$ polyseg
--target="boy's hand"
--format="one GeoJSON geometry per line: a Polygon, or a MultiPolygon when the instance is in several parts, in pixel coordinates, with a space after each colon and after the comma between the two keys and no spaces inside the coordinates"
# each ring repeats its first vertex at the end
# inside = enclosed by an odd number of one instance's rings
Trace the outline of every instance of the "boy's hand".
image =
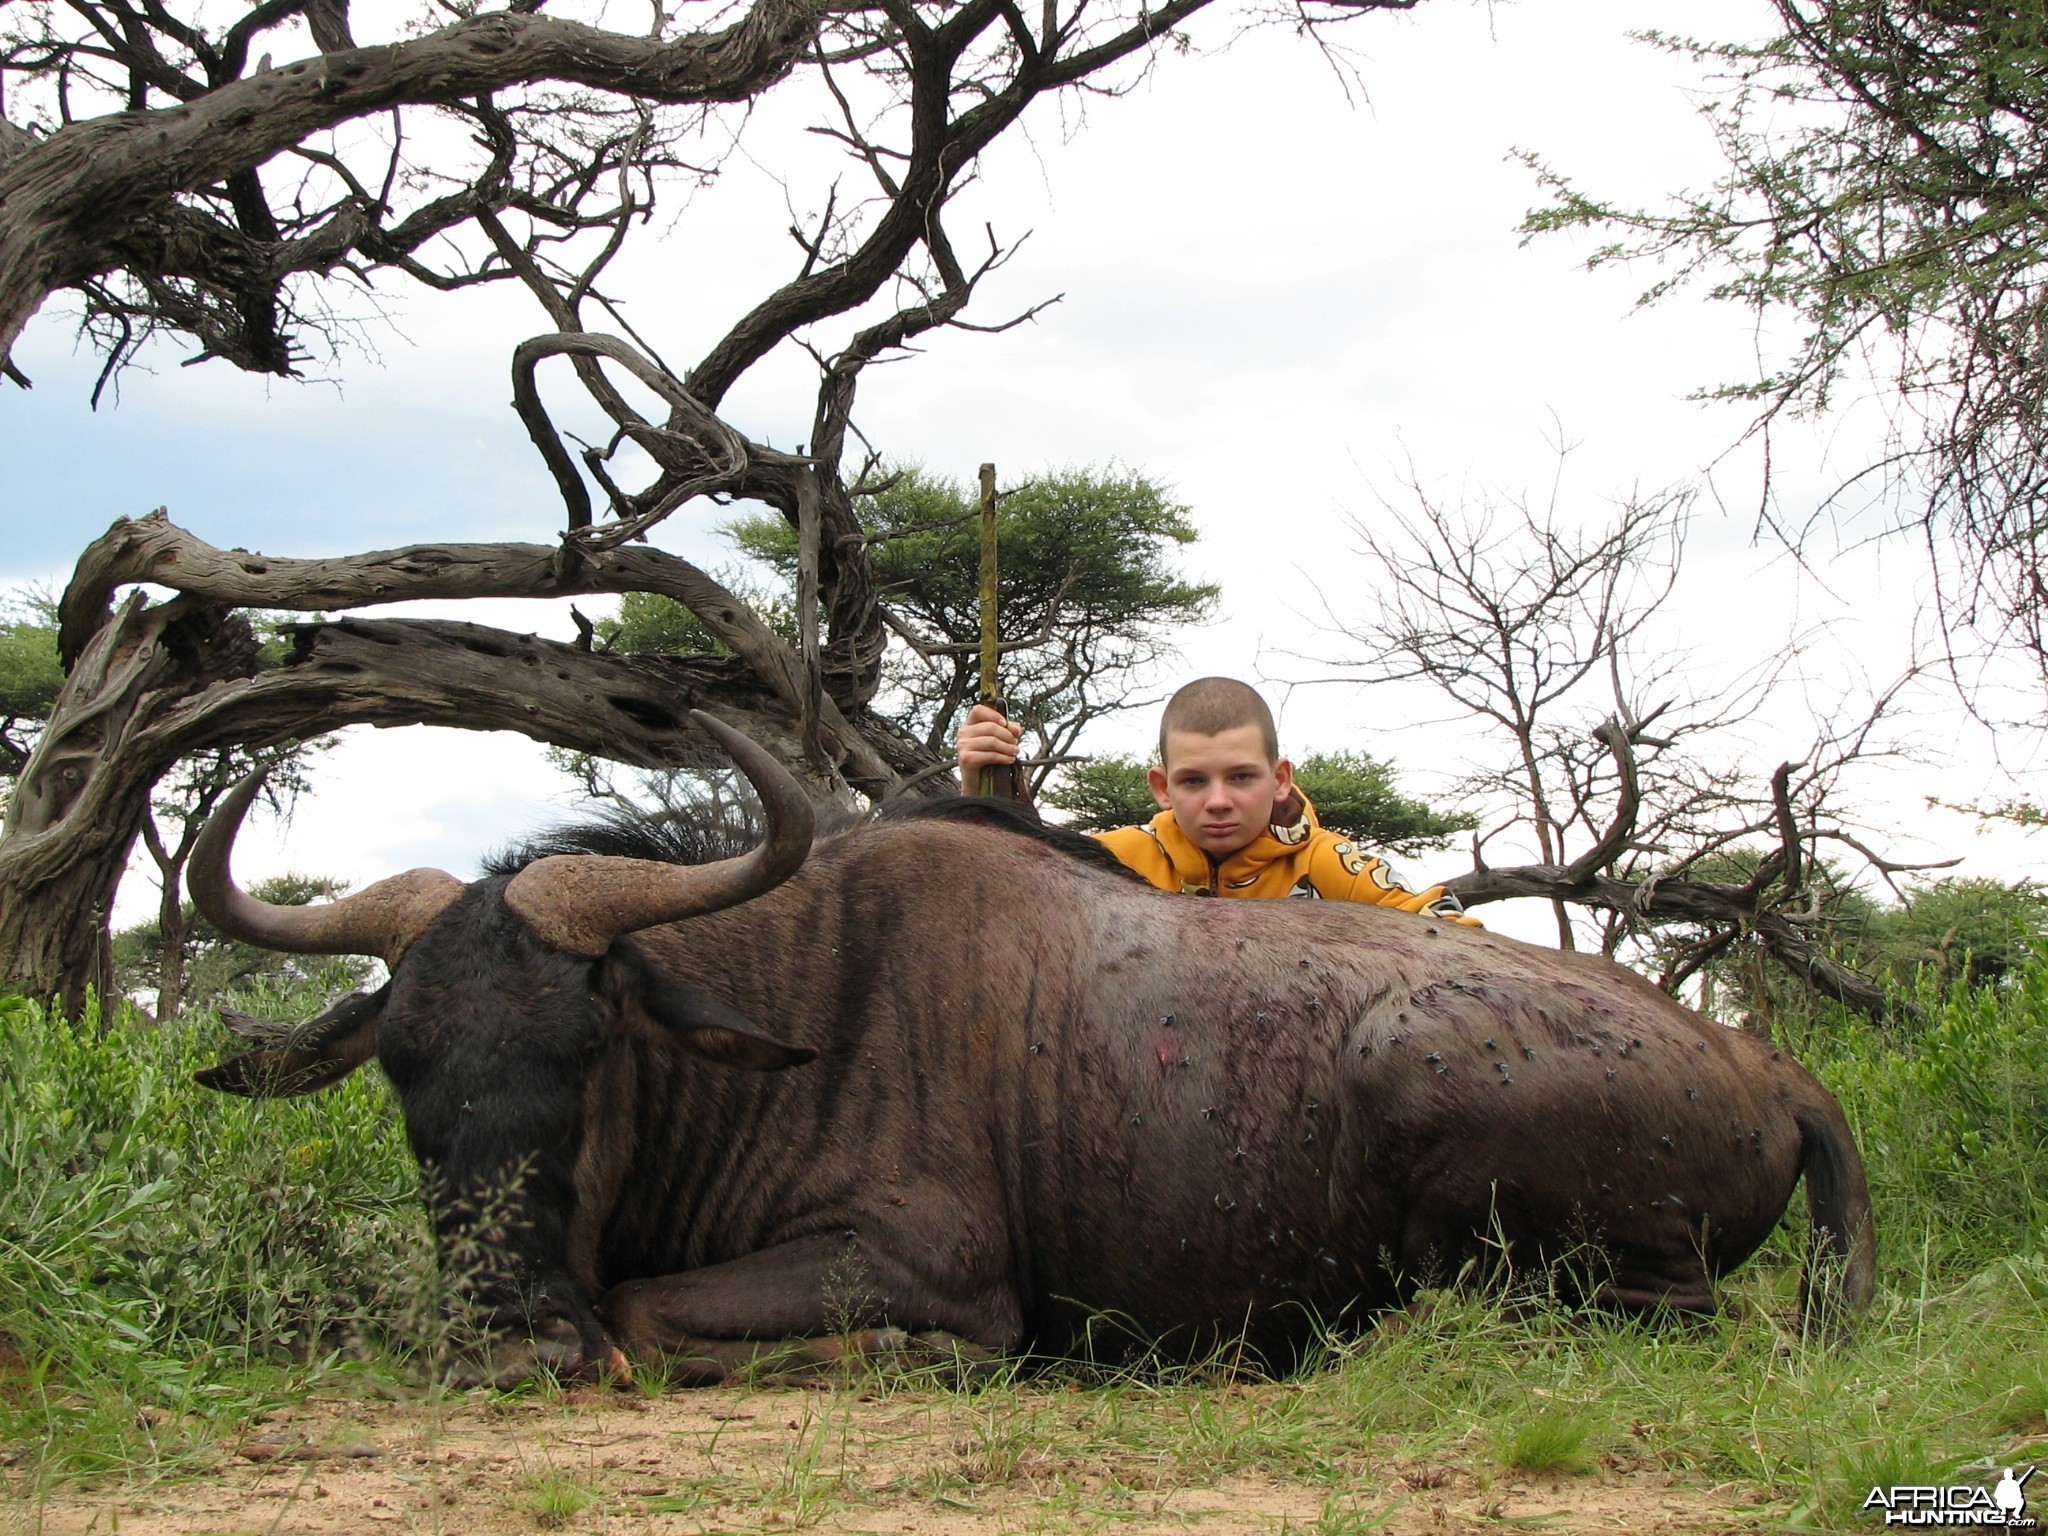
{"type": "Polygon", "coordinates": [[[1018,757],[1022,729],[990,705],[977,704],[969,713],[957,739],[956,754],[963,790],[970,795],[977,793],[980,769],[1014,763],[1018,757]]]}

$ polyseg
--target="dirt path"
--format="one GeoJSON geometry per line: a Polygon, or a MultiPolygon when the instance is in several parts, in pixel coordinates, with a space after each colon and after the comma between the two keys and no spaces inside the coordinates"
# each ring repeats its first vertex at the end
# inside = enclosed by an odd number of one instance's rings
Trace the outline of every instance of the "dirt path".
{"type": "Polygon", "coordinates": [[[276,1414],[203,1476],[17,1502],[8,1525],[41,1536],[310,1536],[379,1531],[485,1536],[552,1530],[612,1534],[810,1530],[928,1536],[941,1532],[1201,1532],[1206,1536],[1275,1532],[1415,1532],[1443,1536],[1529,1524],[1550,1532],[1750,1532],[1775,1524],[1743,1490],[1680,1486],[1654,1473],[1606,1469],[1567,1479],[1495,1476],[1451,1458],[1420,1460],[1367,1450],[1355,1473],[1294,1478],[1214,1466],[1220,1456],[1152,1445],[1138,1422],[1111,1453],[1065,1454],[1060,1393],[981,1399],[948,1394],[734,1389],[651,1400],[618,1393],[571,1393],[548,1403],[454,1403],[441,1408],[371,1401],[316,1401],[276,1414]]]}
{"type": "Polygon", "coordinates": [[[277,1414],[203,1476],[15,1502],[8,1524],[40,1536],[310,1536],[385,1532],[488,1536],[551,1530],[612,1535],[806,1529],[908,1535],[1090,1531],[1237,1533],[1382,1531],[1446,1536],[1531,1523],[1548,1532],[1700,1535],[1767,1530],[1776,1522],[1741,1490],[1680,1485],[1653,1471],[1604,1468],[1572,1478],[1494,1476],[1459,1459],[1405,1460],[1394,1447],[1361,1446],[1356,1464],[1275,1476],[1269,1446],[1251,1470],[1227,1439],[1191,1450],[1184,1425],[1153,1438],[1137,1413],[1106,1452],[1101,1437],[1060,1433],[1071,1411],[1057,1392],[1009,1394],[996,1400],[939,1392],[780,1389],[702,1391],[661,1399],[580,1390],[548,1402],[419,1404],[316,1400],[277,1414]]]}

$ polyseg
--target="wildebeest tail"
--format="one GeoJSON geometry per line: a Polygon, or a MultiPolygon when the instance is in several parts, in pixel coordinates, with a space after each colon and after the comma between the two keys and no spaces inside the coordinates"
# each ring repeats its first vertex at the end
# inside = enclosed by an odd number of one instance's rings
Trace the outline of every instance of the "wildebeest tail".
{"type": "Polygon", "coordinates": [[[1844,1325],[1867,1308],[1874,1290],[1876,1247],[1873,1215],[1864,1166],[1854,1136],[1839,1105],[1824,1087],[1813,1081],[1809,1099],[1794,1114],[1803,1136],[1802,1169],[1807,1189],[1812,1235],[1801,1292],[1801,1315],[1807,1329],[1828,1331],[1844,1325]]]}

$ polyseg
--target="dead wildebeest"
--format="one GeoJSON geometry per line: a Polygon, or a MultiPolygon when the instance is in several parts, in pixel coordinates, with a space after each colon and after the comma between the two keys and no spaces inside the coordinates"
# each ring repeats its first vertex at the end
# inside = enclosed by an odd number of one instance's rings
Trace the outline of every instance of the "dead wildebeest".
{"type": "Polygon", "coordinates": [[[278,1042],[203,1074],[212,1087],[253,1094],[311,1091],[376,1055],[396,1090],[446,1244],[460,1244],[495,1198],[510,1268],[473,1283],[502,1338],[481,1375],[617,1368],[620,1349],[689,1381],[715,1380],[769,1341],[821,1341],[858,1329],[869,1346],[928,1329],[992,1350],[1076,1351],[1105,1316],[1125,1333],[1186,1351],[1236,1336],[1267,1362],[1286,1362],[1326,1319],[1360,1319],[1466,1267],[1561,1265],[1589,1301],[1629,1310],[1711,1311],[1716,1280],[1761,1245],[1805,1175],[1815,1239],[1807,1307],[1861,1308],[1872,1289],[1874,1239],[1864,1171],[1839,1106],[1813,1078],[1758,1037],[1711,1024],[1618,965],[1385,909],[1341,904],[1186,899],[1126,879],[1087,841],[973,807],[864,825],[812,844],[812,812],[789,775],[744,737],[701,715],[760,790],[769,831],[751,853],[695,867],[620,857],[553,855],[470,884],[417,870],[320,908],[271,908],[239,893],[227,874],[229,845],[254,786],[238,791],[203,835],[190,875],[198,907],[225,933],[277,949],[381,955],[392,980],[278,1042]]]}

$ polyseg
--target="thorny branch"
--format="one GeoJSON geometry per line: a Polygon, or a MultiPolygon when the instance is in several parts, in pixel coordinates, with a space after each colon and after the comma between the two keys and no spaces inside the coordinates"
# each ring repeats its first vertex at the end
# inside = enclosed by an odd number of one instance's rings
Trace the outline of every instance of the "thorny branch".
{"type": "Polygon", "coordinates": [[[1830,885],[1844,876],[1814,853],[1822,841],[1864,853],[1883,878],[1913,867],[1875,857],[1843,823],[1839,790],[1851,768],[1886,753],[1879,736],[1913,672],[1879,694],[1859,719],[1823,731],[1799,760],[1783,763],[1760,791],[1740,769],[1712,766],[1702,748],[1716,736],[1753,719],[1800,652],[1796,642],[1724,690],[1704,694],[1687,679],[1685,657],[1669,653],[1648,665],[1636,659],[1649,625],[1674,588],[1688,502],[1684,495],[1641,496],[1618,505],[1605,525],[1584,529],[1562,516],[1554,488],[1546,504],[1494,500],[1474,509],[1445,507],[1411,484],[1417,511],[1394,508],[1360,533],[1381,601],[1377,616],[1344,630],[1361,653],[1347,662],[1375,680],[1426,682],[1495,730],[1506,749],[1501,767],[1470,773],[1460,787],[1472,798],[1513,808],[1508,824],[1529,830],[1537,859],[1510,867],[1488,866],[1475,838],[1474,868],[1446,883],[1469,906],[1519,896],[1551,902],[1564,946],[1574,942],[1574,918],[1594,917],[1603,952],[1647,951],[1673,991],[1739,943],[1752,943],[1820,992],[1876,1016],[1888,1006],[1883,988],[1830,960],[1820,931],[1830,885]],[[1590,732],[1581,724],[1595,699],[1605,718],[1590,732]]]}

